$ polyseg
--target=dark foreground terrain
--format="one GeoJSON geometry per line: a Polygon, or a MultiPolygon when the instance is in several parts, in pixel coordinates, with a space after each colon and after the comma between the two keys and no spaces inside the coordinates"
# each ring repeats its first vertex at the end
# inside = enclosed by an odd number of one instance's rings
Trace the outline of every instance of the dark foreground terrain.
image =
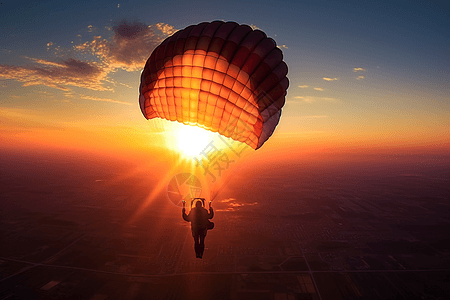
{"type": "Polygon", "coordinates": [[[215,228],[207,234],[204,259],[195,259],[189,225],[181,220],[181,210],[168,200],[164,189],[148,202],[148,196],[157,182],[151,170],[135,169],[130,165],[70,158],[75,162],[42,157],[23,156],[2,160],[0,188],[1,205],[0,226],[0,299],[316,299],[450,299],[450,187],[448,158],[433,156],[424,157],[378,156],[368,163],[363,160],[348,163],[304,163],[266,166],[240,170],[213,202],[216,209],[215,228]]]}

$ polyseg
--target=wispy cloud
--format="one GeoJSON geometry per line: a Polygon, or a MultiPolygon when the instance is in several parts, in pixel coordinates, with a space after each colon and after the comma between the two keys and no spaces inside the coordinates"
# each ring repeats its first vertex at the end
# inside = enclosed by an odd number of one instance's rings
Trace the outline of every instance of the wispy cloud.
{"type": "Polygon", "coordinates": [[[174,26],[168,24],[162,23],[158,23],[155,25],[158,30],[165,35],[171,35],[178,31],[178,30],[174,28],[174,26]]]}
{"type": "Polygon", "coordinates": [[[292,100],[286,100],[285,103],[288,104],[298,104],[299,102],[300,101],[292,100]]]}
{"type": "Polygon", "coordinates": [[[357,72],[366,71],[366,69],[359,67],[355,67],[353,70],[353,72],[357,72]]]}
{"type": "Polygon", "coordinates": [[[338,80],[338,78],[334,78],[324,77],[323,80],[330,81],[334,81],[338,80]]]}
{"type": "Polygon", "coordinates": [[[228,208],[224,209],[218,209],[215,211],[233,211],[242,207],[247,206],[253,206],[259,204],[256,201],[251,203],[239,202],[234,198],[230,198],[226,199],[220,200],[221,203],[226,203],[228,206],[228,208]]]}
{"type": "Polygon", "coordinates": [[[236,201],[236,199],[234,198],[226,198],[228,199],[223,199],[219,201],[225,203],[232,202],[236,201]]]}
{"type": "Polygon", "coordinates": [[[320,87],[314,87],[314,90],[319,91],[323,91],[324,89],[320,87]]]}
{"type": "Polygon", "coordinates": [[[335,102],[339,100],[335,98],[326,97],[322,97],[306,96],[296,96],[293,98],[302,100],[303,102],[310,103],[320,101],[322,101],[335,102]]]}
{"type": "Polygon", "coordinates": [[[62,68],[67,68],[67,65],[63,63],[53,62],[55,61],[48,61],[43,59],[39,59],[28,57],[24,57],[33,61],[34,62],[42,65],[55,67],[62,68]]]}
{"type": "Polygon", "coordinates": [[[107,74],[100,64],[93,62],[87,62],[71,58],[59,62],[55,62],[39,59],[32,60],[38,65],[24,67],[18,66],[0,65],[0,78],[7,79],[11,79],[23,82],[23,86],[43,85],[54,88],[66,91],[70,90],[69,86],[75,86],[93,90],[101,91],[110,90],[110,88],[103,86],[102,81],[106,78],[107,74]]]}
{"type": "Polygon", "coordinates": [[[281,49],[284,48],[284,49],[288,49],[288,45],[287,47],[284,43],[283,45],[278,45],[277,47],[281,49]]]}
{"type": "Polygon", "coordinates": [[[134,71],[142,69],[146,61],[155,47],[166,37],[176,31],[173,26],[162,23],[155,24],[150,26],[137,21],[129,22],[124,20],[112,27],[114,34],[112,39],[104,39],[100,36],[95,36],[92,41],[77,45],[74,48],[79,51],[93,54],[104,63],[109,70],[122,69],[129,71],[134,71]]]}
{"type": "Polygon", "coordinates": [[[306,85],[300,85],[297,87],[302,88],[307,88],[310,86],[306,85]]]}
{"type": "Polygon", "coordinates": [[[356,78],[357,80],[361,80],[365,78],[365,76],[361,75],[356,78]]]}
{"type": "Polygon", "coordinates": [[[131,103],[117,100],[115,100],[107,98],[103,98],[91,96],[85,95],[80,95],[81,100],[82,99],[95,101],[108,102],[122,104],[128,105],[132,105],[131,103]]]}
{"type": "MultiPolygon", "coordinates": [[[[25,66],[19,66],[0,64],[0,78],[16,80],[23,83],[23,86],[41,85],[66,91],[70,91],[73,86],[98,91],[110,91],[114,89],[108,84],[114,82],[107,76],[119,69],[134,71],[141,70],[154,48],[165,38],[176,31],[174,27],[168,24],[160,23],[149,25],[135,21],[131,23],[125,20],[120,22],[111,28],[113,34],[108,39],[100,36],[95,36],[89,41],[76,45],[71,49],[64,49],[51,42],[46,43],[47,48],[52,47],[55,57],[51,59],[29,58],[33,64],[25,66]]],[[[88,25],[87,32],[97,31],[95,27],[88,25]]]]}

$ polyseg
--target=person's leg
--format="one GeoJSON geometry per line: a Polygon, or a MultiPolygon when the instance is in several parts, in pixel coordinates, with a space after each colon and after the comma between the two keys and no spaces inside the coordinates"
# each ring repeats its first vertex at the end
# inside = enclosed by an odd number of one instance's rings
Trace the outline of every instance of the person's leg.
{"type": "Polygon", "coordinates": [[[199,247],[200,242],[200,238],[198,234],[194,234],[193,236],[194,240],[194,248],[196,255],[196,257],[199,257],[200,249],[200,245],[199,247]]]}
{"type": "Polygon", "coordinates": [[[204,241],[206,236],[205,234],[201,234],[200,236],[199,234],[199,249],[200,257],[201,259],[204,251],[205,246],[204,241]]]}

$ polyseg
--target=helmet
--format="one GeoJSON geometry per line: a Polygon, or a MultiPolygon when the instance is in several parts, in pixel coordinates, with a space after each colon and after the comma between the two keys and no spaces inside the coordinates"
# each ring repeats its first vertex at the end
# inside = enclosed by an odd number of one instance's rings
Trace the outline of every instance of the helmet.
{"type": "Polygon", "coordinates": [[[195,202],[195,206],[198,207],[204,207],[205,205],[205,199],[203,198],[193,198],[191,201],[191,209],[195,202]]]}

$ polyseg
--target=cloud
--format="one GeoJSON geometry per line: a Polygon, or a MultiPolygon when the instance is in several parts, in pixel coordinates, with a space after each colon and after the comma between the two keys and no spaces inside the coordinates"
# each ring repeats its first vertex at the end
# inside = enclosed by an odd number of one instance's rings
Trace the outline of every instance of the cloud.
{"type": "Polygon", "coordinates": [[[253,30],[262,30],[260,28],[253,24],[249,25],[253,30]]]}
{"type": "Polygon", "coordinates": [[[74,86],[86,88],[86,89],[102,91],[109,90],[109,88],[102,85],[102,81],[106,78],[107,74],[103,68],[97,62],[87,62],[71,58],[66,60],[62,60],[58,62],[49,61],[41,59],[32,59],[37,65],[33,66],[19,67],[21,66],[0,65],[0,78],[7,79],[13,79],[23,83],[23,86],[28,86],[43,85],[65,91],[69,91],[68,86],[74,86]]]}
{"type": "Polygon", "coordinates": [[[74,47],[77,51],[93,54],[107,65],[109,69],[113,70],[118,69],[123,69],[129,71],[134,71],[142,69],[154,48],[167,36],[176,32],[173,26],[167,24],[161,23],[149,26],[143,23],[135,21],[131,22],[124,20],[112,27],[113,35],[112,39],[102,39],[101,36],[95,36],[92,41],[81,44],[74,47]]]}
{"type": "Polygon", "coordinates": [[[356,78],[357,80],[361,80],[365,78],[366,77],[361,75],[356,78]]]}
{"type": "Polygon", "coordinates": [[[103,98],[91,96],[85,95],[80,95],[80,97],[81,99],[97,101],[106,102],[117,103],[119,104],[132,105],[131,103],[117,100],[115,100],[107,98],[103,98]]]}
{"type": "Polygon", "coordinates": [[[286,100],[285,103],[288,104],[298,104],[299,102],[300,101],[290,100],[286,100]]]}
{"type": "MultiPolygon", "coordinates": [[[[65,49],[58,46],[54,47],[54,42],[46,43],[47,48],[51,47],[55,50],[53,59],[28,58],[32,61],[32,65],[18,66],[0,64],[0,78],[17,80],[27,86],[42,85],[70,92],[71,87],[79,87],[99,91],[113,90],[108,83],[115,83],[107,76],[119,69],[128,71],[137,71],[142,69],[151,53],[158,44],[169,35],[176,32],[173,26],[163,23],[148,25],[135,21],[131,22],[124,20],[111,27],[112,34],[108,39],[100,36],[95,36],[89,41],[76,45],[71,49],[65,49]]],[[[91,32],[96,29],[90,24],[86,31],[91,32]]]]}
{"type": "Polygon", "coordinates": [[[284,49],[288,49],[288,47],[284,44],[282,45],[278,45],[277,47],[281,49],[284,48],[284,49]]]}
{"type": "Polygon", "coordinates": [[[163,34],[168,35],[172,35],[179,30],[174,28],[174,26],[168,24],[162,23],[158,23],[155,25],[157,29],[161,31],[163,34]]]}
{"type": "Polygon", "coordinates": [[[320,87],[314,87],[314,90],[319,91],[323,91],[324,89],[320,87]]]}
{"type": "Polygon", "coordinates": [[[330,81],[334,81],[338,80],[338,78],[334,78],[324,77],[323,80],[330,81]]]}
{"type": "Polygon", "coordinates": [[[320,101],[322,101],[335,102],[339,100],[335,98],[326,97],[322,97],[306,96],[305,96],[297,96],[293,97],[296,99],[300,99],[307,103],[310,103],[320,101]]]}
{"type": "Polygon", "coordinates": [[[302,88],[306,88],[310,86],[306,85],[300,85],[297,87],[302,88]]]}
{"type": "Polygon", "coordinates": [[[367,71],[366,70],[366,69],[359,67],[355,67],[353,70],[353,72],[367,71]]]}
{"type": "Polygon", "coordinates": [[[66,65],[64,63],[60,63],[51,61],[49,61],[42,59],[37,59],[28,57],[24,57],[31,60],[39,64],[49,66],[57,67],[62,68],[66,68],[66,65]]]}
{"type": "Polygon", "coordinates": [[[233,211],[239,208],[246,206],[253,206],[258,204],[258,202],[246,203],[242,202],[240,203],[234,198],[230,198],[226,199],[220,200],[221,203],[225,203],[229,206],[225,209],[218,209],[215,211],[233,211]]]}
{"type": "Polygon", "coordinates": [[[298,96],[294,97],[296,99],[300,99],[304,101],[305,102],[310,103],[315,102],[315,97],[298,96]]]}
{"type": "Polygon", "coordinates": [[[219,201],[225,203],[236,201],[236,199],[234,198],[229,198],[227,199],[223,199],[219,201]]]}

